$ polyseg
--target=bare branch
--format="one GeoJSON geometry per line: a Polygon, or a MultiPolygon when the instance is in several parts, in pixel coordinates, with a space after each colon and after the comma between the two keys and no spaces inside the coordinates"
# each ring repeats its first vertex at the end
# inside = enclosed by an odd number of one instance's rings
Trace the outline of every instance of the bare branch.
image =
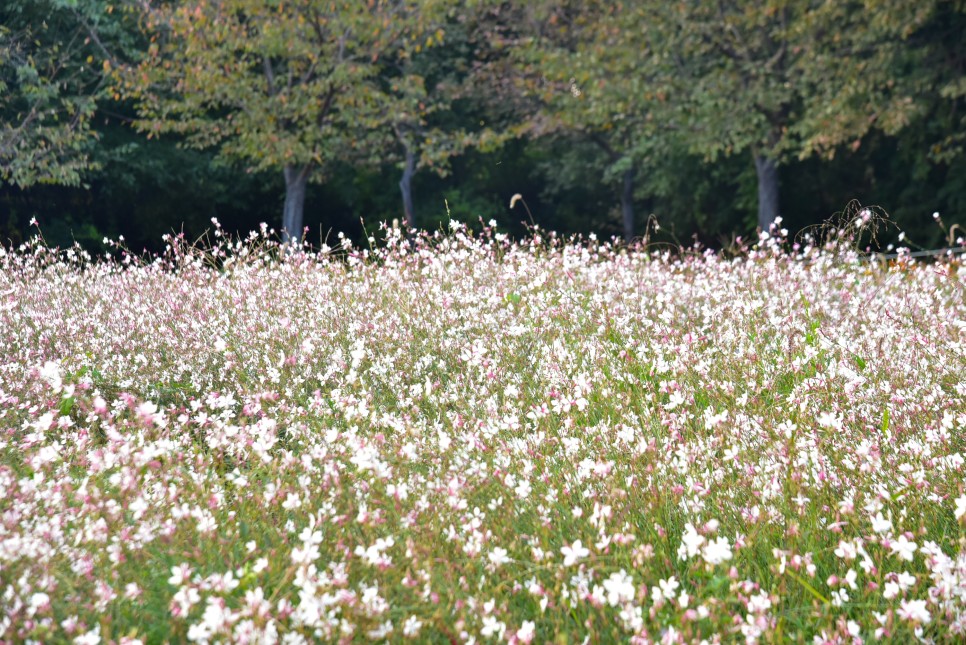
{"type": "Polygon", "coordinates": [[[267,82],[267,87],[269,96],[274,96],[276,92],[275,87],[275,81],[274,72],[270,58],[266,55],[263,59],[263,67],[267,82]]]}

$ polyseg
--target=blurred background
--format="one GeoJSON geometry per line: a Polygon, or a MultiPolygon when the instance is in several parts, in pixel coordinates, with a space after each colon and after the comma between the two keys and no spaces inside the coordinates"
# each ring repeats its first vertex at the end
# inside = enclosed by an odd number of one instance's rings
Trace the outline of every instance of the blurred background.
{"type": "Polygon", "coordinates": [[[471,224],[496,220],[501,229],[521,236],[530,222],[556,231],[638,239],[655,220],[665,240],[721,247],[778,219],[791,233],[829,218],[852,201],[881,207],[919,246],[955,246],[966,205],[966,2],[882,0],[830,3],[824,0],[575,2],[248,0],[0,0],[0,241],[16,244],[32,235],[35,217],[49,244],[102,248],[104,238],[123,236],[132,250],[161,248],[163,233],[182,232],[194,239],[218,220],[223,228],[243,234],[263,222],[317,244],[341,231],[356,238],[393,220],[433,230],[453,217],[471,224]]]}

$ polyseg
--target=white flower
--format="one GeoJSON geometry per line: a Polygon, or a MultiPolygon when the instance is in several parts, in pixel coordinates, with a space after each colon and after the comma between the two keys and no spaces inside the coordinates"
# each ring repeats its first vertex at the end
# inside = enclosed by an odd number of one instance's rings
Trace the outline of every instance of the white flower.
{"type": "Polygon", "coordinates": [[[831,592],[831,602],[832,606],[836,607],[840,607],[849,601],[849,597],[848,593],[846,589],[840,589],[831,592]]]}
{"type": "Polygon", "coordinates": [[[385,551],[395,544],[394,539],[392,536],[384,539],[382,538],[377,539],[375,544],[365,548],[360,545],[356,547],[354,553],[371,565],[376,566],[390,566],[392,562],[392,558],[384,553],[385,551]]]}
{"type": "Polygon", "coordinates": [[[698,534],[695,528],[691,523],[687,523],[685,527],[685,531],[682,537],[682,543],[678,550],[678,557],[683,560],[693,557],[699,553],[701,545],[705,542],[704,537],[698,534]]]}
{"type": "Polygon", "coordinates": [[[913,561],[913,555],[918,548],[916,543],[908,540],[904,535],[900,535],[897,540],[890,542],[890,549],[902,559],[908,561],[913,561]]]}
{"type": "Polygon", "coordinates": [[[100,629],[100,625],[96,625],[94,629],[87,632],[86,633],[74,638],[73,643],[76,645],[97,645],[101,642],[100,629]]]}
{"type": "Polygon", "coordinates": [[[904,571],[899,573],[897,577],[897,581],[901,590],[905,591],[912,587],[916,582],[916,577],[904,571]]]}
{"type": "Polygon", "coordinates": [[[763,591],[762,592],[749,598],[748,605],[748,610],[753,613],[763,613],[772,607],[772,603],[767,592],[763,591]]]}
{"type": "Polygon", "coordinates": [[[611,574],[609,578],[603,582],[604,589],[607,593],[607,601],[610,606],[616,607],[634,599],[636,590],[632,578],[622,569],[622,571],[611,574]]]}
{"type": "Polygon", "coordinates": [[[851,589],[856,590],[857,588],[856,579],[857,581],[857,574],[853,569],[849,569],[845,577],[844,581],[851,589]]]}
{"type": "Polygon", "coordinates": [[[583,546],[581,540],[577,540],[570,546],[565,546],[561,548],[561,552],[564,556],[564,566],[571,566],[589,555],[589,549],[583,546]]]}
{"type": "Polygon", "coordinates": [[[676,390],[669,395],[669,401],[664,406],[665,409],[669,411],[674,410],[685,402],[685,397],[681,392],[676,390]]]}
{"type": "Polygon", "coordinates": [[[954,513],[957,520],[960,520],[966,513],[966,493],[955,500],[956,507],[954,513]]]}
{"type": "Polygon", "coordinates": [[[665,580],[659,580],[659,586],[663,597],[670,599],[674,597],[676,591],[680,586],[675,576],[672,576],[665,580]]]}
{"type": "Polygon", "coordinates": [[[419,630],[423,628],[423,622],[414,616],[410,616],[403,625],[403,635],[407,638],[412,638],[419,634],[419,630]]]}
{"type": "Polygon", "coordinates": [[[41,379],[47,383],[55,392],[60,392],[62,388],[62,377],[60,365],[57,362],[49,361],[44,364],[39,373],[41,379]]]}
{"type": "Polygon", "coordinates": [[[221,631],[235,619],[230,609],[226,607],[223,599],[209,597],[202,617],[202,621],[211,633],[216,633],[221,631]]]}
{"type": "Polygon", "coordinates": [[[857,548],[850,542],[844,541],[840,541],[838,546],[834,551],[834,553],[837,557],[849,560],[855,559],[857,555],[857,548]]]}
{"type": "Polygon", "coordinates": [[[709,564],[716,565],[732,559],[732,551],[727,539],[722,536],[704,546],[702,553],[703,558],[709,564]]]}
{"type": "Polygon", "coordinates": [[[906,620],[917,622],[924,624],[930,623],[931,618],[925,600],[905,600],[900,603],[900,606],[897,612],[898,616],[906,620]]]}
{"type": "Polygon", "coordinates": [[[181,587],[172,598],[171,605],[172,609],[177,609],[181,616],[186,615],[193,605],[200,601],[200,595],[197,589],[193,587],[181,587]]]}
{"type": "Polygon", "coordinates": [[[297,565],[307,565],[312,563],[320,557],[320,550],[314,545],[307,545],[304,549],[296,547],[292,549],[291,556],[292,562],[297,565]]]}
{"type": "Polygon", "coordinates": [[[50,599],[49,595],[43,592],[38,592],[31,595],[29,602],[28,615],[32,616],[38,611],[42,611],[50,607],[50,599]]]}
{"type": "Polygon", "coordinates": [[[376,628],[368,631],[366,635],[370,640],[384,640],[393,630],[393,626],[392,622],[387,620],[376,628]]]}
{"type": "Polygon", "coordinates": [[[403,626],[403,636],[409,638],[417,636],[423,624],[416,616],[410,616],[405,622],[403,626]]]}
{"type": "MultiPolygon", "coordinates": [[[[320,545],[323,540],[322,532],[318,530],[313,531],[310,527],[305,527],[299,534],[299,539],[305,543],[315,545],[320,545]]],[[[257,545],[255,542],[249,542],[250,546],[248,550],[253,551],[257,545]]]]}
{"type": "Polygon", "coordinates": [[[891,531],[892,527],[891,520],[884,517],[881,512],[878,512],[872,520],[872,527],[875,532],[882,534],[891,531]]]}
{"type": "Polygon", "coordinates": [[[488,638],[494,636],[501,640],[506,628],[504,623],[491,616],[486,616],[483,620],[483,625],[480,634],[488,638]]]}
{"type": "Polygon", "coordinates": [[[835,430],[842,430],[843,426],[841,419],[835,415],[827,412],[822,412],[817,419],[819,426],[831,428],[835,430]]]}
{"type": "Polygon", "coordinates": [[[189,580],[192,570],[190,566],[186,563],[181,564],[171,568],[172,575],[168,580],[169,584],[179,587],[189,580]]]}
{"type": "Polygon", "coordinates": [[[141,595],[142,591],[138,584],[133,582],[125,584],[125,598],[132,600],[135,600],[141,595]]]}
{"type": "Polygon", "coordinates": [[[884,586],[883,593],[883,599],[890,600],[896,597],[900,592],[900,586],[896,582],[892,581],[887,581],[884,586]]]}
{"type": "Polygon", "coordinates": [[[47,412],[39,417],[30,425],[38,432],[44,432],[50,429],[54,422],[54,414],[51,412],[47,412]]]}
{"type": "Polygon", "coordinates": [[[528,643],[532,642],[535,636],[535,623],[532,621],[524,621],[521,627],[517,630],[515,635],[518,640],[524,643],[528,643]]]}
{"type": "Polygon", "coordinates": [[[490,553],[488,557],[491,563],[498,567],[506,563],[511,562],[506,549],[499,547],[495,547],[490,553]]]}

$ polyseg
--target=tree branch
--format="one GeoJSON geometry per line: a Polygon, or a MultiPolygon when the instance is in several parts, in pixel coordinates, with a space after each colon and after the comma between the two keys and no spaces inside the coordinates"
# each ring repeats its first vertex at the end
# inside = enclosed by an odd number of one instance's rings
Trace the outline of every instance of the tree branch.
{"type": "Polygon", "coordinates": [[[336,92],[336,88],[332,86],[326,95],[323,101],[323,105],[319,113],[319,126],[322,126],[329,111],[336,92]]]}
{"type": "Polygon", "coordinates": [[[606,140],[599,133],[593,132],[588,132],[587,135],[590,141],[591,141],[600,147],[608,156],[613,163],[621,157],[606,140]]]}
{"type": "Polygon", "coordinates": [[[117,67],[117,59],[106,47],[101,40],[96,30],[87,22],[79,11],[75,9],[73,12],[78,21],[84,28],[90,37],[92,41],[107,59],[113,67],[117,67]]]}
{"type": "Polygon", "coordinates": [[[269,56],[263,56],[263,67],[267,82],[267,87],[269,96],[274,96],[275,94],[274,71],[269,56]]]}

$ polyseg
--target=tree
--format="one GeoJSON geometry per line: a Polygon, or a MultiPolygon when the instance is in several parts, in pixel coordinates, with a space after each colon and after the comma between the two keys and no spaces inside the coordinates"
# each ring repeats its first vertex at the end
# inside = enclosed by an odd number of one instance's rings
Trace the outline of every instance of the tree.
{"type": "Polygon", "coordinates": [[[6,2],[0,8],[0,179],[23,188],[39,183],[78,185],[93,165],[89,152],[97,139],[90,123],[99,101],[105,98],[107,73],[126,47],[130,45],[121,11],[115,12],[107,0],[27,0],[23,2],[6,2]]]}
{"type": "MultiPolygon", "coordinates": [[[[966,25],[966,3],[943,0],[927,0],[911,3],[900,0],[867,3],[863,27],[842,34],[843,45],[823,49],[817,62],[828,70],[827,75],[811,77],[808,92],[812,105],[802,125],[805,133],[804,150],[822,153],[833,151],[836,145],[847,144],[858,147],[858,138],[875,127],[893,136],[906,129],[915,130],[914,136],[928,149],[928,158],[939,163],[951,161],[963,153],[966,142],[966,55],[962,46],[962,35],[966,25]],[[840,65],[843,51],[858,64],[840,65]]],[[[814,14],[812,29],[828,30],[844,21],[842,6],[827,6],[814,14]]]]}
{"type": "MultiPolygon", "coordinates": [[[[305,196],[308,180],[320,177],[333,162],[366,160],[391,144],[391,129],[387,129],[386,116],[395,112],[396,98],[380,89],[378,78],[384,59],[393,55],[407,39],[421,35],[421,12],[415,3],[402,0],[373,0],[369,2],[316,0],[277,2],[268,0],[186,0],[171,4],[155,2],[146,15],[152,43],[143,61],[123,74],[124,87],[137,100],[141,118],[137,125],[150,134],[173,132],[184,135],[189,146],[216,147],[224,157],[242,162],[251,170],[281,170],[286,183],[282,223],[284,240],[301,239],[305,196]]],[[[419,3],[426,11],[433,3],[419,3]]]]}
{"type": "Polygon", "coordinates": [[[466,118],[461,119],[455,107],[460,98],[460,67],[465,65],[469,50],[465,32],[454,18],[459,9],[441,2],[430,15],[423,6],[423,29],[431,34],[424,40],[406,42],[394,55],[385,59],[386,65],[380,76],[385,93],[393,100],[387,102],[384,120],[395,138],[394,155],[381,150],[378,161],[396,158],[403,169],[399,184],[406,228],[416,228],[412,183],[416,170],[427,169],[442,177],[449,175],[451,159],[470,148],[488,151],[500,146],[512,134],[506,130],[499,132],[488,126],[471,127],[466,118]]]}
{"type": "Polygon", "coordinates": [[[647,5],[629,5],[606,2],[561,2],[552,0],[539,6],[531,18],[532,30],[521,38],[520,46],[513,49],[525,71],[523,76],[525,91],[535,102],[528,133],[541,137],[566,138],[576,137],[597,146],[602,155],[569,159],[570,163],[577,162],[609,184],[618,183],[622,230],[625,241],[630,242],[636,234],[635,193],[644,168],[650,173],[661,166],[659,158],[667,156],[667,147],[672,141],[673,124],[662,117],[665,96],[651,89],[651,76],[636,58],[643,44],[640,30],[626,30],[625,23],[646,23],[647,5]]]}
{"type": "Polygon", "coordinates": [[[701,0],[696,2],[655,5],[656,17],[653,43],[664,68],[664,84],[678,106],[693,149],[709,158],[750,151],[758,179],[758,226],[766,232],[780,212],[779,165],[790,158],[803,159],[815,153],[831,155],[844,143],[855,143],[874,127],[893,134],[906,124],[914,108],[908,92],[910,75],[893,63],[902,55],[904,34],[916,29],[928,14],[905,2],[883,3],[870,0],[861,3],[795,2],[772,0],[757,4],[721,0],[701,0]]]}
{"type": "MultiPolygon", "coordinates": [[[[543,0],[523,6],[483,2],[489,13],[480,21],[495,46],[513,54],[484,61],[483,85],[501,102],[515,105],[528,133],[536,136],[594,142],[604,155],[570,155],[559,162],[583,164],[587,171],[619,185],[625,238],[633,237],[635,197],[658,195],[661,188],[674,183],[665,176],[675,165],[666,162],[696,154],[712,165],[722,156],[748,155],[757,180],[757,225],[766,232],[781,212],[780,166],[818,155],[827,159],[839,153],[854,151],[874,129],[892,137],[941,104],[945,123],[961,118],[956,110],[965,95],[958,44],[962,12],[942,0],[911,4],[900,0],[870,0],[854,3],[768,1],[756,4],[729,0],[618,3],[543,0]],[[918,51],[932,34],[939,43],[918,51]],[[933,100],[938,86],[945,101],[933,100]]],[[[944,137],[935,149],[955,153],[962,129],[944,137]]]]}

